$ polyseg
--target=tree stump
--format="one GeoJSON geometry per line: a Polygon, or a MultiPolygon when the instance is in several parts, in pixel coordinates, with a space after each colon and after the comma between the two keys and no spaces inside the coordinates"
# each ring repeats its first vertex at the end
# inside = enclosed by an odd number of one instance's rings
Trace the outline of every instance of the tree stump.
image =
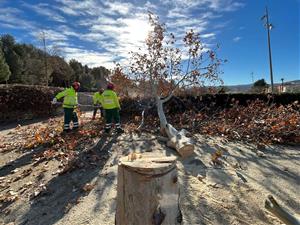
{"type": "Polygon", "coordinates": [[[181,213],[179,207],[179,194],[176,161],[176,157],[167,157],[163,155],[143,154],[136,154],[134,153],[126,157],[121,158],[118,167],[117,201],[116,218],[116,225],[171,225],[181,224],[181,213]]]}

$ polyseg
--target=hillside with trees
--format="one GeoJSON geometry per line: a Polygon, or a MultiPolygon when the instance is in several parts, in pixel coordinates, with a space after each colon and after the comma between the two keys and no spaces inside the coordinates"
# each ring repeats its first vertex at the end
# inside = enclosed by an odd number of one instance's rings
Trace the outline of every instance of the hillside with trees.
{"type": "Polygon", "coordinates": [[[60,87],[68,87],[74,80],[81,82],[83,91],[88,91],[97,89],[101,86],[105,86],[107,80],[110,74],[110,70],[102,66],[90,68],[86,65],[82,65],[79,61],[73,59],[68,62],[62,57],[57,54],[55,50],[50,53],[46,52],[30,44],[17,43],[14,37],[8,34],[0,36],[0,83],[15,84],[13,83],[32,85],[46,85],[60,87]]]}

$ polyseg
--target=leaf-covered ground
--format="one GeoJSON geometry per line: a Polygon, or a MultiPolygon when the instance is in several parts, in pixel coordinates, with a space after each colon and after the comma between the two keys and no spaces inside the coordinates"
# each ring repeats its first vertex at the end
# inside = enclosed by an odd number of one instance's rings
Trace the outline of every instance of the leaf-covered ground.
{"type": "MultiPolygon", "coordinates": [[[[171,104],[166,108],[168,120],[171,124],[177,128],[184,128],[194,134],[199,134],[226,137],[227,139],[232,140],[263,144],[300,144],[300,105],[298,101],[284,106],[275,104],[268,105],[268,103],[258,100],[250,102],[247,106],[241,106],[238,102],[232,101],[231,107],[227,108],[213,107],[204,107],[199,110],[194,108],[192,102],[191,104],[184,106],[189,109],[182,112],[173,112],[171,104]]],[[[146,118],[144,129],[149,132],[157,131],[156,127],[159,127],[159,121],[157,117],[150,115],[146,118]]],[[[140,120],[140,116],[135,116],[133,122],[129,123],[128,129],[133,131],[138,125],[140,120]]]]}
{"type": "MultiPolygon", "coordinates": [[[[191,132],[196,141],[196,151],[194,156],[185,160],[179,158],[178,165],[180,174],[182,195],[181,201],[185,224],[280,224],[278,220],[263,211],[263,198],[270,192],[292,211],[300,213],[300,197],[296,187],[299,186],[300,154],[298,147],[271,146],[270,143],[299,143],[299,103],[286,106],[268,106],[264,103],[258,101],[252,103],[247,107],[238,106],[222,110],[187,111],[182,114],[169,115],[170,122],[177,128],[185,128],[191,132]]],[[[176,155],[174,151],[167,148],[157,140],[158,128],[158,119],[147,115],[143,131],[135,131],[140,122],[140,115],[131,115],[122,121],[126,134],[106,136],[102,135],[104,124],[101,120],[91,121],[91,113],[81,114],[81,129],[77,132],[61,136],[62,126],[62,118],[53,118],[42,122],[24,126],[18,125],[13,128],[1,131],[0,150],[0,202],[1,218],[0,223],[24,224],[102,224],[113,224],[115,202],[116,172],[118,158],[131,152],[160,151],[176,155]]]]}

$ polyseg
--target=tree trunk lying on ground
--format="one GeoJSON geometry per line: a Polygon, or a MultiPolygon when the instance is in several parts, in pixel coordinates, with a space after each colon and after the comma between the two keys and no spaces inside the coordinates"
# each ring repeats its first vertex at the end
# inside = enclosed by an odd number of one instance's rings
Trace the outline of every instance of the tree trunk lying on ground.
{"type": "Polygon", "coordinates": [[[172,125],[168,123],[163,109],[163,103],[167,101],[168,99],[164,100],[160,100],[158,96],[156,99],[158,115],[160,120],[161,131],[163,131],[168,137],[167,146],[177,150],[176,151],[183,157],[186,157],[194,153],[194,145],[191,139],[185,136],[187,132],[185,130],[177,131],[172,125]]]}
{"type": "Polygon", "coordinates": [[[181,214],[179,208],[179,195],[176,164],[176,157],[167,157],[163,155],[143,154],[138,154],[132,153],[130,156],[121,158],[118,167],[117,201],[116,220],[116,225],[167,225],[171,224],[175,225],[181,223],[181,214]]]}
{"type": "Polygon", "coordinates": [[[300,220],[298,219],[287,211],[287,210],[281,207],[273,197],[274,196],[269,195],[265,202],[265,208],[274,215],[287,225],[300,225],[300,220]]]}

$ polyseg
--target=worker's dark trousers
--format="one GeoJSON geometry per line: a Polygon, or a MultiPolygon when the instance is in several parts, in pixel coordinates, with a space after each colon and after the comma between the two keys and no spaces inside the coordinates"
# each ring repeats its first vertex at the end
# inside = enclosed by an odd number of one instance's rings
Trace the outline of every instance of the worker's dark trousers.
{"type": "Polygon", "coordinates": [[[108,133],[111,128],[113,120],[115,124],[117,129],[120,129],[121,128],[120,119],[119,109],[117,108],[113,108],[115,109],[105,109],[105,116],[106,124],[105,129],[106,133],[107,131],[108,133]]]}
{"type": "Polygon", "coordinates": [[[100,116],[103,117],[103,108],[100,106],[98,106],[94,105],[93,117],[95,117],[97,113],[97,112],[99,108],[100,114],[100,116]]]}
{"type": "Polygon", "coordinates": [[[70,130],[70,123],[72,120],[73,124],[73,128],[77,129],[79,125],[78,120],[77,114],[74,110],[74,108],[64,108],[64,131],[66,131],[70,130]]]}

